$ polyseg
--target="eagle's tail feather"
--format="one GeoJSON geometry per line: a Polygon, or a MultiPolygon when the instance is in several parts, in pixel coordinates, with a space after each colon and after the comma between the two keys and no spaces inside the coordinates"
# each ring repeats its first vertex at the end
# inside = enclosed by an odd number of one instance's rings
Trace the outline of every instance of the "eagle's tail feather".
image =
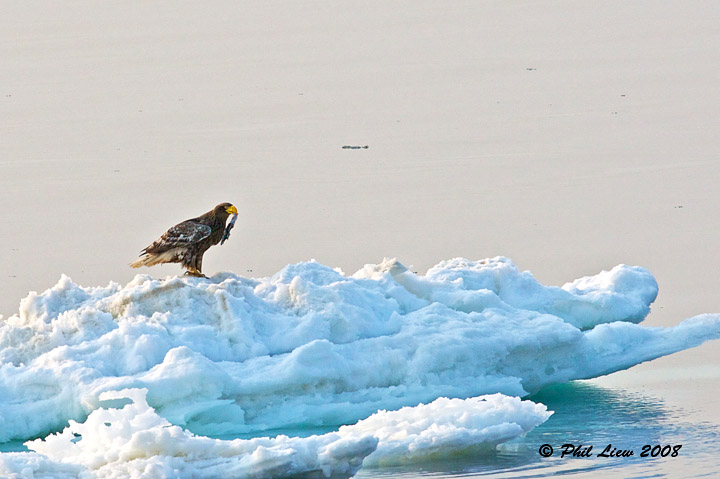
{"type": "Polygon", "coordinates": [[[179,249],[175,248],[159,253],[152,254],[147,252],[141,255],[139,259],[129,265],[133,268],[138,268],[144,266],[153,266],[153,265],[177,261],[178,257],[179,249]]]}
{"type": "Polygon", "coordinates": [[[154,264],[158,264],[152,260],[157,259],[152,256],[147,254],[144,254],[144,255],[134,262],[129,264],[133,268],[138,268],[144,266],[151,266],[154,264]]]}

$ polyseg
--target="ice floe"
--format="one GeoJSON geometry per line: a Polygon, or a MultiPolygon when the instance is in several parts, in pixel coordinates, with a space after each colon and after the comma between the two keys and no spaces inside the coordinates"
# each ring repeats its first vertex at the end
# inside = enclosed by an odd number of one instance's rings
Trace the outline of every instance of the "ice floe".
{"type": "Polygon", "coordinates": [[[542,405],[498,394],[464,400],[440,398],[432,403],[390,412],[382,411],[356,424],[344,426],[335,432],[307,437],[286,437],[222,440],[198,436],[170,423],[155,412],[147,403],[145,389],[128,389],[117,392],[106,392],[100,395],[100,401],[121,400],[127,404],[94,410],[83,424],[72,422],[62,432],[26,443],[33,452],[0,454],[0,472],[10,479],[29,478],[170,478],[179,477],[206,478],[229,477],[281,478],[304,477],[351,477],[363,465],[374,465],[423,460],[444,455],[478,452],[519,436],[546,420],[552,414],[542,405]]]}
{"type": "MultiPolygon", "coordinates": [[[[471,398],[494,393],[522,397],[549,384],[607,374],[720,337],[720,315],[700,315],[666,329],[640,326],[657,294],[657,282],[646,269],[624,265],[557,287],[540,285],[529,272],[521,271],[506,257],[477,261],[454,259],[440,263],[423,275],[414,274],[394,259],[367,266],[351,276],[313,261],[291,265],[269,278],[246,278],[223,272],[209,279],[182,277],[159,279],[140,274],[125,286],[81,287],[64,275],[55,286],[40,294],[32,293],[21,302],[19,313],[0,322],[0,442],[43,437],[65,428],[98,438],[103,434],[98,418],[121,410],[127,424],[132,423],[126,408],[108,407],[108,398],[126,389],[147,391],[131,395],[137,417],[153,418],[146,429],[177,437],[215,452],[236,447],[201,436],[260,434],[266,430],[319,427],[336,428],[343,439],[348,457],[368,456],[366,463],[392,463],[463,447],[474,447],[523,433],[522,420],[464,423],[463,414],[453,416],[454,401],[465,400],[457,411],[467,407],[471,398]],[[392,424],[394,411],[410,405],[404,414],[427,416],[428,423],[405,428],[392,424]],[[404,431],[400,441],[396,427],[404,431]]],[[[40,478],[58,443],[80,447],[82,460],[62,462],[70,477],[83,467],[94,470],[133,457],[97,456],[81,440],[69,444],[68,429],[44,443],[32,442],[37,454],[27,458],[40,478]]],[[[286,446],[256,439],[256,451],[229,462],[280,461],[282,471],[323,470],[320,449],[329,445],[285,438],[303,451],[281,461],[266,450],[286,446]],[[291,469],[301,457],[304,467],[291,469]]],[[[156,455],[173,459],[143,459],[149,468],[171,467],[183,458],[183,467],[196,467],[196,462],[158,450],[156,455]]],[[[108,444],[97,454],[122,454],[130,440],[124,444],[108,444]]]]}

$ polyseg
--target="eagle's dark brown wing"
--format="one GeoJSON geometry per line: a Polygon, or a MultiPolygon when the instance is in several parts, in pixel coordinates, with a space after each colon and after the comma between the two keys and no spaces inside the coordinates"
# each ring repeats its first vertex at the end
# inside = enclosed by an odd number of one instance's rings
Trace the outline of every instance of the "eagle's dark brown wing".
{"type": "Polygon", "coordinates": [[[191,220],[187,220],[171,228],[158,239],[142,251],[139,259],[131,264],[133,268],[171,262],[181,262],[185,265],[187,261],[199,259],[196,254],[201,242],[211,236],[212,230],[210,226],[191,220]]]}
{"type": "Polygon", "coordinates": [[[171,249],[187,247],[195,244],[210,236],[212,230],[210,226],[198,223],[192,220],[188,220],[172,227],[157,240],[142,251],[144,252],[154,254],[163,252],[171,249]]]}

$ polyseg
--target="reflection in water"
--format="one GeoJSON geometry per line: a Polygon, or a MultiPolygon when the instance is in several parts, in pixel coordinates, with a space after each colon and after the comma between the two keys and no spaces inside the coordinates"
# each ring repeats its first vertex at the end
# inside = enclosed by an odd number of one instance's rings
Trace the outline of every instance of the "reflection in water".
{"type": "Polygon", "coordinates": [[[496,452],[459,461],[445,462],[381,469],[362,469],[355,478],[364,479],[392,477],[409,479],[414,477],[435,478],[466,477],[531,478],[578,474],[607,477],[700,477],[716,474],[718,463],[714,447],[720,437],[718,427],[711,424],[694,424],[686,422],[680,411],[669,410],[661,400],[621,390],[604,388],[584,381],[551,386],[528,398],[547,405],[555,414],[546,422],[532,431],[525,437],[500,446],[496,452]],[[639,457],[645,444],[650,445],[683,445],[676,457],[639,457]],[[561,457],[562,445],[568,443],[584,447],[593,446],[589,457],[561,457]],[[630,457],[596,457],[609,444],[618,449],[633,450],[634,455],[630,457]],[[550,444],[554,450],[553,457],[542,458],[538,451],[542,444],[550,444]]]}

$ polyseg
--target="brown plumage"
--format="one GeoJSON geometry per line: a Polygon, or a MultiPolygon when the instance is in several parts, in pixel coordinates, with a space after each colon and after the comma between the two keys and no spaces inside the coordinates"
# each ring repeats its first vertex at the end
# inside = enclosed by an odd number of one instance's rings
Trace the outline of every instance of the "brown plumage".
{"type": "Polygon", "coordinates": [[[134,268],[165,263],[180,263],[186,270],[187,275],[204,277],[201,271],[203,255],[210,247],[221,242],[225,233],[226,221],[231,214],[237,215],[237,208],[229,203],[223,203],[218,205],[212,210],[198,217],[184,221],[172,227],[157,240],[141,251],[140,259],[129,265],[134,268]]]}

